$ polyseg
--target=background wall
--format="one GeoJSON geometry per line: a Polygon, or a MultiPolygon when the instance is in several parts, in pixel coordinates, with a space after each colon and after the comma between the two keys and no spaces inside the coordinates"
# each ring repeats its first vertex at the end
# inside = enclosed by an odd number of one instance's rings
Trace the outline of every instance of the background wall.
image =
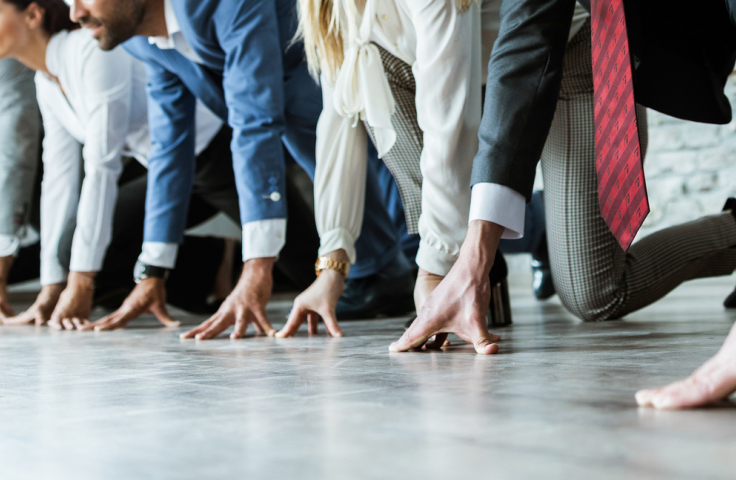
{"type": "MultiPolygon", "coordinates": [[[[649,148],[645,162],[645,172],[650,200],[651,212],[639,235],[646,235],[659,229],[720,211],[727,197],[736,195],[736,121],[726,125],[709,125],[683,121],[649,110],[649,148]]],[[[732,76],[726,90],[732,105],[736,106],[736,77],[732,76]]]]}

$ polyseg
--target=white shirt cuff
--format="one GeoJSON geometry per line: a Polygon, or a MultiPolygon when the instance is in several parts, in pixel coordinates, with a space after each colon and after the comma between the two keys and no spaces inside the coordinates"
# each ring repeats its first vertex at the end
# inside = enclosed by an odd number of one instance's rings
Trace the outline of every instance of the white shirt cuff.
{"type": "Polygon", "coordinates": [[[40,276],[40,281],[42,286],[58,284],[67,282],[68,272],[57,259],[44,259],[42,255],[41,261],[40,276]]]}
{"type": "Polygon", "coordinates": [[[420,241],[419,248],[416,257],[416,264],[424,270],[435,275],[443,276],[447,275],[458,258],[458,254],[453,254],[438,248],[423,238],[420,241]]]}
{"type": "Polygon", "coordinates": [[[242,227],[242,256],[243,262],[256,258],[278,257],[278,256],[286,241],[286,219],[266,219],[246,223],[242,227]]]}
{"type": "Polygon", "coordinates": [[[490,183],[477,183],[472,187],[469,219],[469,223],[475,220],[482,220],[495,223],[506,228],[501,238],[510,239],[518,239],[523,237],[526,205],[525,197],[509,187],[490,183]]]}
{"type": "Polygon", "coordinates": [[[155,242],[143,242],[142,251],[141,255],[139,257],[139,261],[147,265],[155,266],[164,268],[173,269],[175,265],[179,247],[178,244],[173,243],[155,242]]]}
{"type": "Polygon", "coordinates": [[[318,253],[319,256],[323,256],[331,252],[342,249],[346,251],[350,263],[354,264],[357,258],[355,247],[356,238],[354,238],[348,230],[341,228],[336,228],[322,234],[320,237],[320,247],[318,253]]]}
{"type": "Polygon", "coordinates": [[[20,246],[20,238],[14,235],[0,234],[0,257],[8,257],[13,256],[17,253],[20,246]]]}
{"type": "Polygon", "coordinates": [[[75,272],[97,272],[101,270],[107,248],[97,248],[79,244],[76,241],[73,245],[70,266],[70,271],[75,272]]]}

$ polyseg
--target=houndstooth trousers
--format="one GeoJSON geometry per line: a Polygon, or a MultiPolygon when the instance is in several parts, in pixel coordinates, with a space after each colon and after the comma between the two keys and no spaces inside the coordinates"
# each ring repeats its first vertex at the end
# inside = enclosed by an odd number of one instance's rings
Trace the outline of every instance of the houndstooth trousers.
{"type": "MultiPolygon", "coordinates": [[[[420,166],[420,159],[423,147],[423,133],[418,124],[416,108],[416,85],[411,66],[402,60],[392,55],[380,46],[376,44],[379,50],[386,76],[394,97],[395,105],[395,112],[392,118],[392,125],[396,133],[396,141],[393,147],[384,155],[382,159],[395,179],[404,207],[408,233],[413,234],[418,234],[418,221],[421,213],[422,197],[422,176],[420,166]]],[[[366,129],[371,139],[375,143],[374,133],[371,127],[365,122],[366,129]]]]}
{"type": "MultiPolygon", "coordinates": [[[[568,44],[559,100],[549,136],[542,155],[548,242],[554,282],[562,303],[575,315],[586,321],[598,321],[616,319],[655,302],[683,282],[690,279],[731,274],[736,268],[736,249],[728,247],[736,246],[736,222],[733,216],[727,213],[705,217],[695,221],[658,231],[633,244],[627,252],[623,251],[609,230],[599,211],[595,162],[594,110],[590,31],[589,22],[568,44]]],[[[642,151],[646,152],[647,138],[646,109],[637,105],[642,151]]]]}

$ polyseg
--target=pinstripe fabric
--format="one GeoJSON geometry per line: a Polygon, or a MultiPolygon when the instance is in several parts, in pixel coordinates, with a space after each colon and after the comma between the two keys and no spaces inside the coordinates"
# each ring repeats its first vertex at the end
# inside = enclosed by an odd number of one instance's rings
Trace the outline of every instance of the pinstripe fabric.
{"type": "MultiPolygon", "coordinates": [[[[736,249],[728,248],[736,244],[736,223],[730,214],[715,215],[659,231],[633,244],[627,252],[623,251],[599,212],[595,158],[594,106],[589,24],[568,44],[560,97],[551,130],[542,155],[549,250],[555,286],[563,304],[574,314],[586,321],[595,321],[616,319],[652,303],[665,295],[684,281],[695,278],[731,274],[736,268],[736,249]]],[[[642,152],[646,152],[647,141],[646,110],[637,105],[642,152]]]]}
{"type": "MultiPolygon", "coordinates": [[[[423,133],[418,124],[415,100],[416,94],[416,84],[410,65],[394,56],[380,46],[376,45],[379,49],[385,72],[395,100],[395,112],[392,118],[392,123],[397,135],[396,142],[389,152],[382,159],[395,179],[403,202],[408,230],[410,234],[418,234],[418,221],[421,213],[422,191],[422,176],[420,168],[420,159],[423,146],[423,133]]],[[[372,127],[365,125],[371,139],[375,143],[372,127]]]]}

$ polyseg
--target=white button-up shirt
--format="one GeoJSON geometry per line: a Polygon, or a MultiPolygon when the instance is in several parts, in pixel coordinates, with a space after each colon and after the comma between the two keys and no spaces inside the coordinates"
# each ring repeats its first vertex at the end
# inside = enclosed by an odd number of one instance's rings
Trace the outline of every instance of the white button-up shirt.
{"type": "MultiPolygon", "coordinates": [[[[145,165],[150,147],[148,128],[145,86],[147,82],[144,66],[120,48],[107,52],[101,51],[88,29],[57,33],[49,41],[46,56],[47,69],[59,82],[41,72],[36,73],[37,95],[45,132],[43,147],[44,174],[41,203],[41,281],[44,285],[64,282],[67,275],[67,264],[71,271],[99,271],[111,238],[113,214],[117,198],[117,181],[122,169],[122,156],[133,157],[145,165]],[[84,168],[84,181],[81,174],[82,164],[84,168]]],[[[222,126],[222,122],[200,104],[197,113],[198,133],[197,150],[203,150],[222,126]]]]}
{"type": "MultiPolygon", "coordinates": [[[[255,258],[277,257],[285,244],[286,232],[286,219],[267,219],[245,223],[242,227],[242,260],[246,261],[255,258]]],[[[174,49],[190,60],[200,64],[202,61],[183,36],[180,26],[170,0],[164,0],[164,13],[168,36],[164,37],[149,37],[149,42],[161,49],[174,49]]],[[[178,245],[159,242],[144,242],[142,255],[138,259],[147,264],[169,268],[173,268],[178,250],[178,245]]],[[[280,200],[281,192],[273,192],[271,196],[278,195],[280,200]]]]}

